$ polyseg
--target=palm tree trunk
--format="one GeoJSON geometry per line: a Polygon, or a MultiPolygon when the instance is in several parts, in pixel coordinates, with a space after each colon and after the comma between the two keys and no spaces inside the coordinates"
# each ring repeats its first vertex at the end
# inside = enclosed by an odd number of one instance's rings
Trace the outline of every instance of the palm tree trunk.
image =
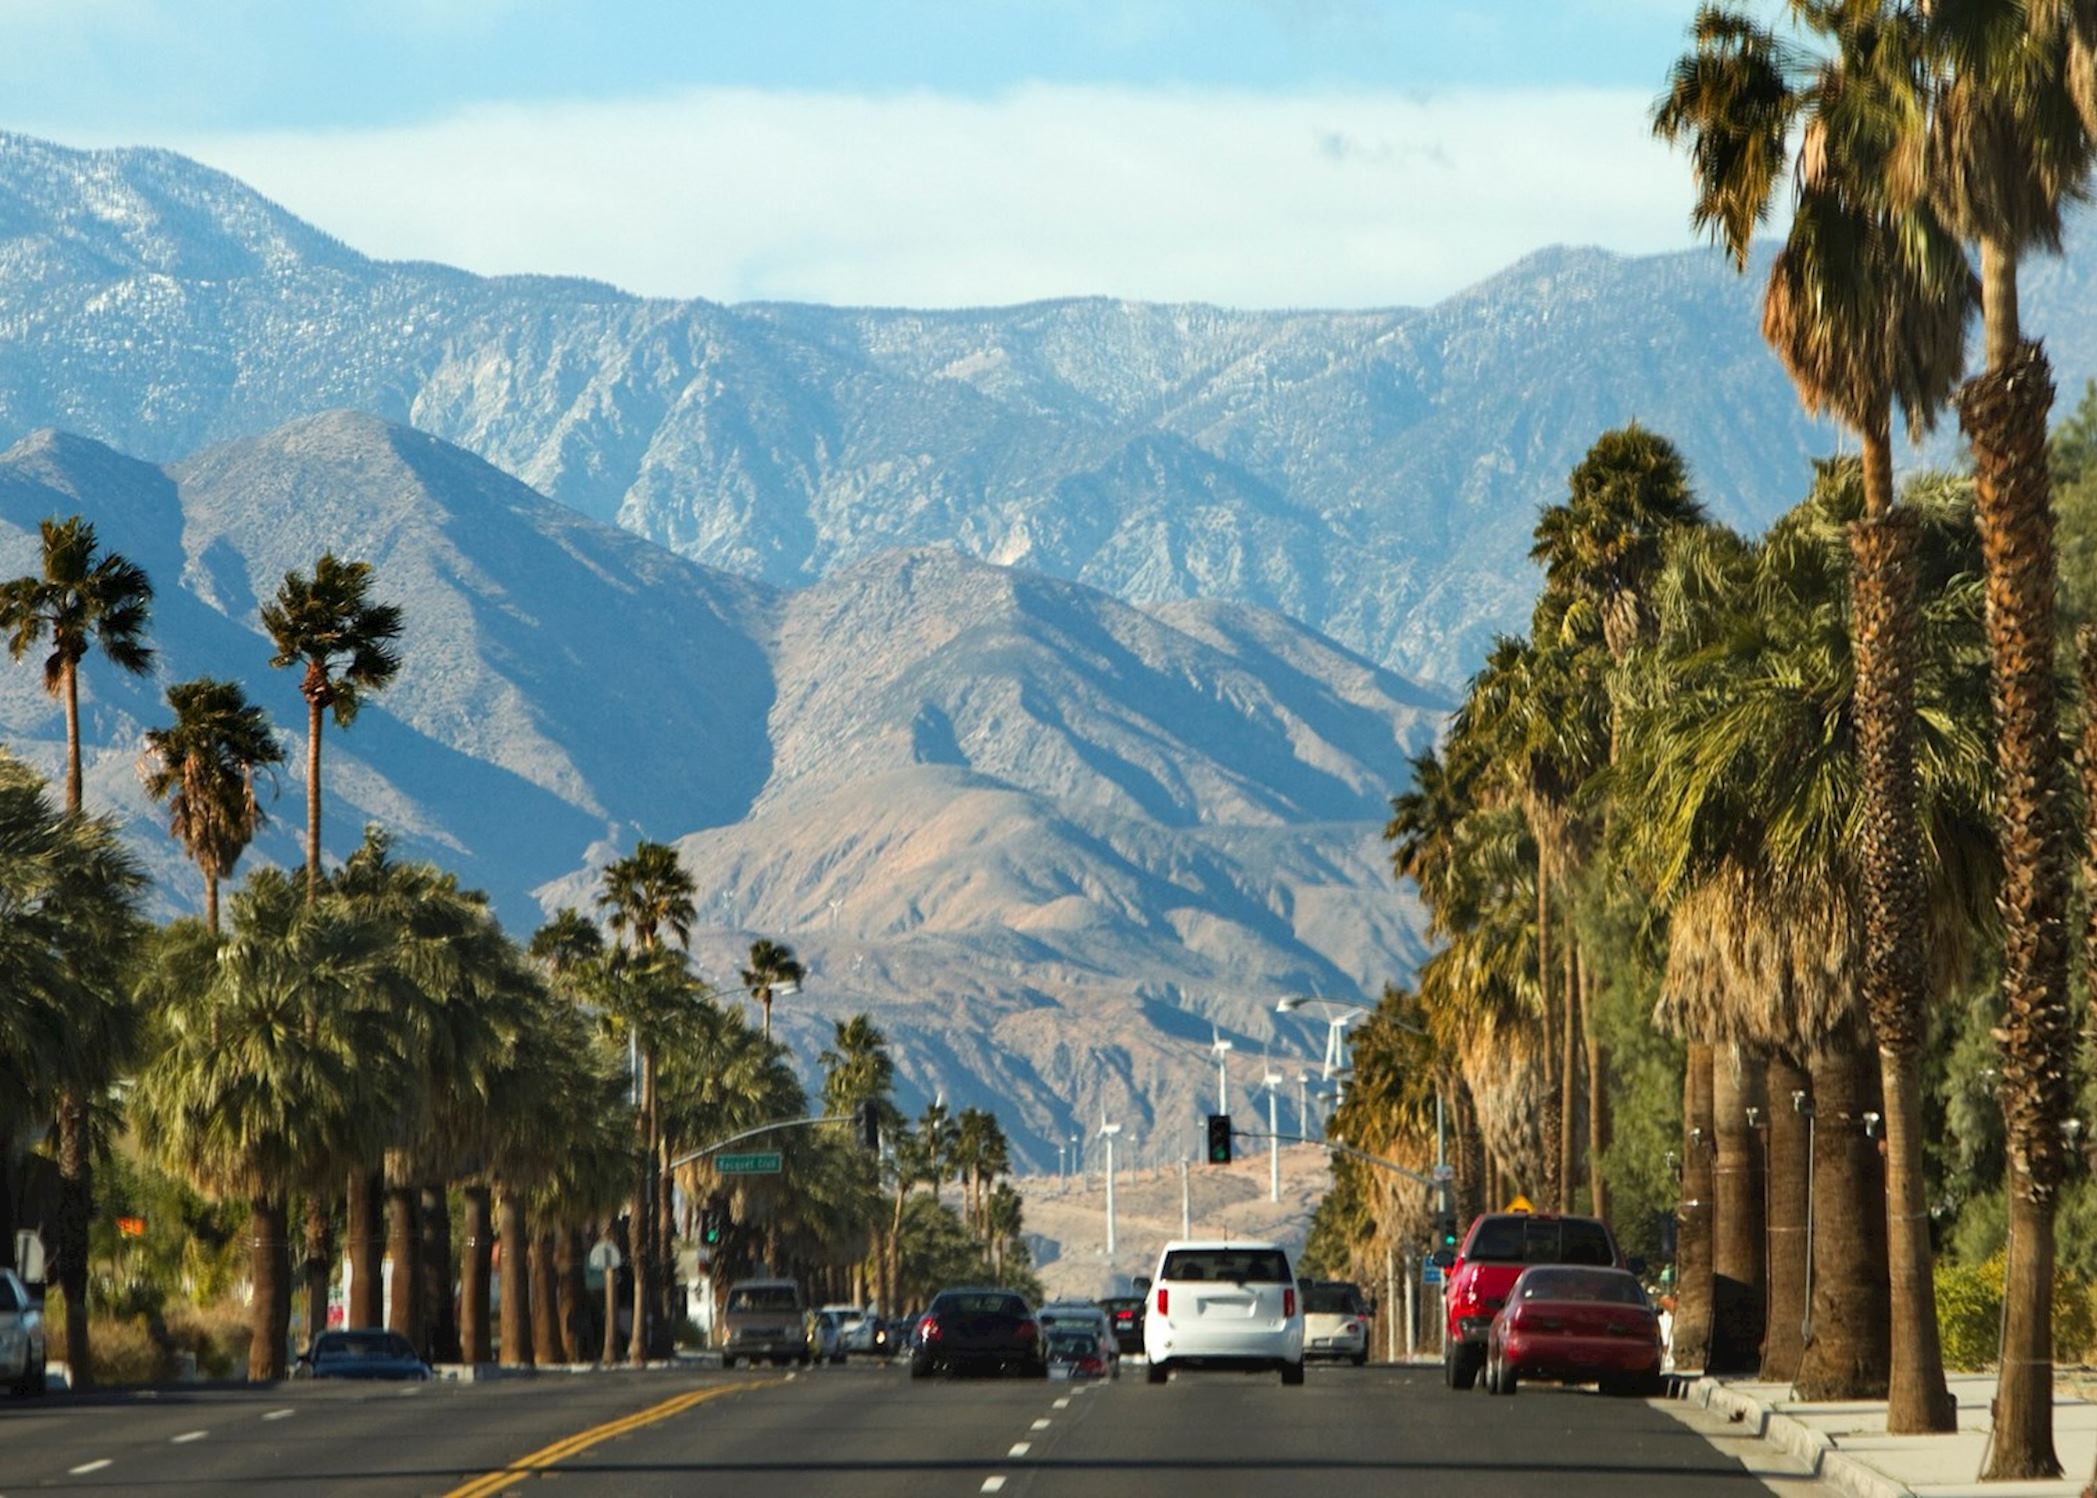
{"type": "Polygon", "coordinates": [[[531,1314],[531,1244],[526,1222],[523,1198],[515,1188],[504,1187],[499,1207],[501,1230],[499,1363],[509,1367],[528,1367],[533,1365],[531,1314]]]}
{"type": "Polygon", "coordinates": [[[1678,1371],[1702,1370],[1707,1363],[1713,1306],[1712,1262],[1713,1246],[1713,1046],[1693,1041],[1688,1045],[1684,1080],[1683,1129],[1676,1260],[1676,1306],[1673,1317],[1673,1364],[1678,1371]]]}
{"type": "Polygon", "coordinates": [[[561,1335],[559,1303],[559,1277],[556,1265],[559,1236],[550,1231],[533,1234],[531,1298],[532,1332],[535,1364],[552,1367],[565,1361],[561,1335]]]}
{"type": "Polygon", "coordinates": [[[1456,1206],[1461,1230],[1487,1209],[1488,1189],[1488,1164],[1476,1103],[1467,1084],[1458,1076],[1452,1090],[1457,1144],[1456,1206]]]}
{"type": "Polygon", "coordinates": [[[419,1284],[421,1313],[432,1361],[455,1362],[461,1358],[461,1342],[453,1275],[449,1205],[442,1185],[421,1187],[419,1194],[419,1284]]]}
{"type": "Polygon", "coordinates": [[[1558,1171],[1560,1211],[1577,1211],[1579,1143],[1579,1049],[1577,1043],[1579,1021],[1577,940],[1568,933],[1562,940],[1564,993],[1560,1019],[1560,1133],[1558,1171]]]}
{"type": "Polygon", "coordinates": [[[1797,1380],[1799,1397],[1808,1401],[1885,1399],[1890,1377],[1890,1290],[1887,1275],[1887,1224],[1882,1168],[1876,1141],[1867,1135],[1863,1114],[1878,1110],[1875,1067],[1864,1045],[1839,1045],[1812,1058],[1814,1108],[1811,1336],[1797,1380]]]}
{"type": "Polygon", "coordinates": [[[407,1339],[420,1352],[426,1352],[424,1330],[420,1323],[417,1264],[418,1254],[417,1193],[413,1187],[395,1182],[390,1173],[386,1193],[388,1220],[388,1255],[393,1266],[388,1298],[387,1326],[407,1339]]]}
{"type": "Polygon", "coordinates": [[[382,1263],[384,1248],[383,1202],[383,1177],[380,1171],[352,1170],[347,1183],[347,1221],[350,1285],[345,1324],[351,1328],[375,1328],[383,1324],[382,1263]]]}
{"type": "Polygon", "coordinates": [[[321,868],[321,827],[322,805],[321,778],[323,707],[309,698],[309,737],[307,753],[307,807],[306,858],[307,896],[309,903],[318,899],[321,868]]]}
{"type": "Polygon", "coordinates": [[[762,1032],[764,1038],[769,1041],[772,1004],[772,996],[768,989],[761,994],[762,1010],[763,1015],[762,1032]]]}
{"type": "Polygon", "coordinates": [[[205,917],[208,931],[215,936],[221,933],[220,908],[220,880],[218,875],[207,873],[205,877],[205,917]]]}
{"type": "Polygon", "coordinates": [[[492,1362],[489,1292],[493,1230],[490,1188],[483,1182],[463,1187],[464,1214],[462,1228],[461,1277],[461,1360],[470,1365],[492,1362]]]}
{"type": "Polygon", "coordinates": [[[655,1154],[656,1167],[657,1291],[658,1312],[653,1343],[655,1355],[662,1358],[674,1356],[675,1348],[677,1269],[675,1243],[674,1183],[668,1165],[670,1155],[667,1139],[660,1127],[658,1115],[655,1154]]]}
{"type": "Polygon", "coordinates": [[[60,1172],[57,1224],[59,1282],[64,1293],[67,1357],[70,1388],[93,1388],[93,1364],[89,1327],[89,1233],[92,1207],[91,1136],[87,1102],[77,1090],[68,1089],[60,1094],[58,1109],[60,1172]]]}
{"type": "Polygon", "coordinates": [[[1738,1374],[1754,1370],[1759,1365],[1765,1313],[1765,1267],[1764,1194],[1754,1130],[1748,1122],[1748,1108],[1766,1109],[1762,1062],[1728,1046],[1714,1056],[1713,1121],[1716,1146],[1714,1169],[1713,1330],[1708,1366],[1712,1372],[1738,1374]]]}
{"type": "MultiPolygon", "coordinates": [[[[1999,777],[1997,825],[2003,865],[2001,1070],[2012,1215],[2011,1260],[2024,1259],[2024,1274],[2008,1283],[2003,1366],[1997,1393],[1996,1432],[1985,1477],[2006,1479],[2059,1473],[2052,1435],[2051,1318],[2054,1197],[2067,1165],[2062,1126],[2074,1105],[2068,1077],[2074,1041],[2069,1007],[2066,927],[2070,893],[2069,838],[2054,675],[2056,570],[2046,424],[2054,393],[2049,364],[2039,346],[2016,341],[2016,259],[2000,247],[1983,246],[1990,368],[1960,392],[1961,422],[1976,458],[1976,517],[1983,550],[1999,777]]],[[[1923,1207],[1918,1182],[1912,1209],[1923,1207]]]]}
{"type": "Polygon", "coordinates": [[[630,1227],[633,1314],[630,1341],[630,1358],[637,1366],[648,1359],[651,1347],[651,1307],[655,1285],[654,1256],[655,1156],[651,1122],[656,1067],[652,1053],[644,1051],[642,1063],[642,1107],[637,1121],[636,1180],[630,1227]]]}
{"type": "Polygon", "coordinates": [[[334,1260],[332,1205],[319,1191],[307,1193],[304,1240],[303,1279],[305,1332],[308,1345],[326,1329],[334,1260]]]}
{"type": "Polygon", "coordinates": [[[570,1224],[561,1228],[557,1251],[558,1302],[561,1339],[561,1360],[571,1364],[580,1364],[586,1361],[587,1284],[584,1275],[587,1254],[581,1231],[570,1224]]]}
{"type": "Polygon", "coordinates": [[[67,659],[62,666],[62,684],[67,736],[67,764],[65,786],[65,805],[68,816],[78,816],[83,808],[83,784],[81,739],[79,721],[77,662],[67,659]]]}
{"type": "Polygon", "coordinates": [[[1890,444],[1882,433],[1866,445],[1867,512],[1849,535],[1855,563],[1852,617],[1856,671],[1855,704],[1862,808],[1860,862],[1865,944],[1862,985],[1878,1049],[1881,1091],[1887,1120],[1888,1242],[1894,1336],[1889,1391],[1889,1430],[1906,1433],[1955,1430],[1956,1411],[1944,1379],[1935,1308],[1932,1259],[1924,1201],[1922,1100],[1918,1060],[1926,1016],[1925,892],[1914,775],[1914,557],[1920,532],[1911,513],[1890,508],[1890,444]]]}
{"type": "Polygon", "coordinates": [[[1588,1152],[1591,1210],[1594,1216],[1607,1220],[1609,1201],[1605,1179],[1604,1158],[1611,1141],[1607,1058],[1594,1020],[1595,976],[1591,962],[1581,963],[1581,1026],[1587,1069],[1588,1152]]]}
{"type": "Polygon", "coordinates": [[[1806,1116],[1795,1103],[1793,1094],[1804,1094],[1803,1102],[1811,1106],[1810,1076],[1789,1057],[1776,1056],[1767,1063],[1769,1106],[1765,1167],[1767,1187],[1767,1275],[1769,1291],[1760,1377],[1763,1381],[1790,1383],[1799,1374],[1804,1351],[1803,1334],[1808,1276],[1806,1214],[1812,1164],[1806,1116]]]}
{"type": "Polygon", "coordinates": [[[284,1289],[288,1267],[287,1210],[283,1197],[257,1197],[251,1201],[250,1224],[251,1335],[248,1377],[251,1382],[273,1381],[284,1377],[286,1369],[285,1349],[288,1332],[279,1308],[287,1304],[284,1289]]]}
{"type": "Polygon", "coordinates": [[[1544,1108],[1542,1127],[1544,1159],[1540,1163],[1541,1195],[1548,1210],[1563,1210],[1563,1181],[1558,1175],[1565,1118],[1556,1070],[1557,1013],[1553,993],[1550,933],[1548,867],[1540,842],[1536,868],[1536,927],[1538,995],[1541,1012],[1541,1054],[1544,1076],[1544,1108]]]}

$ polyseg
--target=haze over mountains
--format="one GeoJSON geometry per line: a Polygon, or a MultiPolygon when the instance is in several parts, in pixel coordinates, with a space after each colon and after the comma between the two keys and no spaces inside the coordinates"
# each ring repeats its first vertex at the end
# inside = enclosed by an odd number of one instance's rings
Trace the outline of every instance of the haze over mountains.
{"type": "MultiPolygon", "coordinates": [[[[1461,682],[1492,631],[1521,624],[1532,580],[1524,558],[1531,519],[1598,431],[1635,417],[1679,439],[1716,514],[1757,526],[1803,492],[1806,458],[1834,444],[1808,422],[1755,330],[1756,277],[1739,278],[1712,252],[1629,260],[1587,250],[1548,249],[1434,308],[1359,312],[1258,312],[1089,300],[940,313],[650,300],[579,280],[477,277],[435,265],[372,262],[223,175],[164,151],[81,152],[0,133],[0,439],[55,425],[161,462],[334,406],[367,410],[455,442],[584,514],[615,522],[696,560],[779,586],[798,586],[893,547],[935,544],[1093,584],[1135,602],[1221,597],[1273,607],[1414,678],[1461,682]]],[[[2087,251],[2033,268],[2027,303],[2067,382],[2097,368],[2097,306],[2087,251]]]]}
{"type": "MultiPolygon", "coordinates": [[[[1414,913],[1390,883],[1378,829],[1389,787],[1438,721],[1441,701],[1286,619],[1240,605],[1202,601],[1144,611],[1089,588],[926,548],[885,553],[791,594],[701,566],[560,506],[459,449],[363,413],[331,411],[158,468],[76,435],[41,430],[0,456],[0,570],[32,568],[38,519],[80,510],[156,579],[157,681],[89,668],[85,710],[90,804],[119,811],[154,870],[163,911],[192,901],[198,884],[143,797],[133,768],[143,728],[164,722],[163,683],[204,672],[243,679],[286,729],[304,724],[294,673],[269,671],[256,605],[325,547],[371,560],[408,619],[402,678],[329,742],[329,850],[339,857],[374,820],[492,894],[513,929],[526,930],[554,903],[590,904],[596,867],[641,835],[678,840],[700,887],[700,967],[732,987],[737,957],[757,933],[792,941],[813,969],[806,993],[780,1005],[781,1029],[810,1068],[834,1019],[867,1008],[897,1041],[906,1097],[997,1106],[1035,1164],[1053,1157],[1055,1139],[1108,1107],[1144,1136],[1153,1117],[1190,1118],[1213,1073],[1200,1053],[1210,1015],[1246,1043],[1272,1034],[1271,998],[1300,990],[1360,997],[1415,960],[1414,913]]],[[[63,746],[60,712],[28,665],[0,672],[0,739],[55,769],[63,746]]],[[[303,809],[292,779],[257,855],[295,864],[303,809]]]]}

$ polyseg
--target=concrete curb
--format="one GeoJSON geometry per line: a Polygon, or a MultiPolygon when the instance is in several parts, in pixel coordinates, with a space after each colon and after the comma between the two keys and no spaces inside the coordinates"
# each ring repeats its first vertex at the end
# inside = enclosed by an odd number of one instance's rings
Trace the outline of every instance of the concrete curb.
{"type": "Polygon", "coordinates": [[[1699,1377],[1685,1386],[1681,1398],[1744,1426],[1758,1438],[1808,1465],[1819,1480],[1855,1498],[1914,1498],[1914,1490],[1841,1449],[1830,1436],[1710,1377],[1699,1377]]]}

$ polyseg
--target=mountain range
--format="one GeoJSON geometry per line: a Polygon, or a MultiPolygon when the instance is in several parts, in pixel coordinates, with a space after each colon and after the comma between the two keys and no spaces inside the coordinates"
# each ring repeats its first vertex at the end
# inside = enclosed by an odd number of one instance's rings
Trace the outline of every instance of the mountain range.
{"type": "MultiPolygon", "coordinates": [[[[1678,439],[1715,514],[1754,528],[1804,492],[1808,459],[1835,441],[1808,420],[1755,330],[1759,270],[1741,278],[1715,251],[1635,258],[1564,247],[1541,252],[1434,307],[1369,311],[1248,311],[1087,299],[941,312],[643,299],[588,280],[474,276],[442,265],[372,261],[224,175],[166,151],[74,149],[0,133],[0,439],[51,425],[165,462],[326,408],[359,408],[458,444],[582,514],[615,523],[696,561],[780,587],[799,587],[897,546],[938,545],[1098,586],[1135,603],[1216,597],[1271,607],[1414,679],[1460,683],[1494,631],[1521,626],[1534,579],[1524,556],[1534,515],[1597,433],[1634,417],[1678,439]]],[[[2097,276],[2079,235],[2071,259],[2036,264],[2026,280],[2029,322],[2047,336],[2065,385],[2097,370],[2097,276]]]]}
{"type": "MultiPolygon", "coordinates": [[[[134,773],[143,729],[166,721],[163,684],[203,672],[243,680],[283,726],[304,725],[294,672],[271,672],[257,603],[326,548],[374,563],[381,595],[405,609],[404,671],[329,747],[327,848],[339,857],[372,821],[487,891],[519,932],[562,903],[591,907],[597,869],[641,835],[675,840],[700,889],[695,960],[732,994],[738,957],[757,934],[791,942],[811,969],[804,993],[781,1003],[777,1025],[809,1073],[836,1019],[867,1010],[895,1040],[907,1105],[939,1096],[998,1109],[1028,1162],[1044,1165],[1066,1134],[1111,1111],[1137,1141],[1194,1116],[1213,1076],[1205,1048],[1214,1024],[1238,1039],[1243,1083],[1287,1034],[1268,1006],[1286,992],[1362,998],[1417,960],[1416,911],[1391,882],[1379,831],[1387,794],[1447,708],[1443,700],[1285,618],[1245,605],[1203,600],[1140,609],[1092,588],[929,547],[883,552],[792,592],[711,569],[560,505],[457,447],[362,412],[326,412],[159,467],[78,435],[42,429],[0,455],[0,575],[33,568],[38,519],[78,511],[156,580],[154,677],[134,680],[89,662],[83,708],[89,804],[117,812],[154,874],[160,912],[192,907],[199,888],[134,773]]],[[[55,771],[64,743],[60,711],[27,663],[0,673],[0,738],[55,771]]],[[[254,856],[295,864],[303,813],[292,784],[254,856]]]]}

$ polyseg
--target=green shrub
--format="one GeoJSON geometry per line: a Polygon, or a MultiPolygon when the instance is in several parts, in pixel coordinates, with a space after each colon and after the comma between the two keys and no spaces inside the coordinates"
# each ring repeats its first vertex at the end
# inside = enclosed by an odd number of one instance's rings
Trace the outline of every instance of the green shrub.
{"type": "MultiPolygon", "coordinates": [[[[1945,1364],[1950,1369],[1972,1371],[1994,1366],[1998,1354],[2005,1268],[2005,1257],[1999,1253],[1977,1263],[1939,1266],[1934,1280],[1945,1364]]],[[[2053,1323],[2056,1360],[2065,1363],[2085,1360],[2097,1346],[2097,1306],[2090,1283],[2074,1271],[2063,1270],[2055,1277],[2053,1323]]]]}

